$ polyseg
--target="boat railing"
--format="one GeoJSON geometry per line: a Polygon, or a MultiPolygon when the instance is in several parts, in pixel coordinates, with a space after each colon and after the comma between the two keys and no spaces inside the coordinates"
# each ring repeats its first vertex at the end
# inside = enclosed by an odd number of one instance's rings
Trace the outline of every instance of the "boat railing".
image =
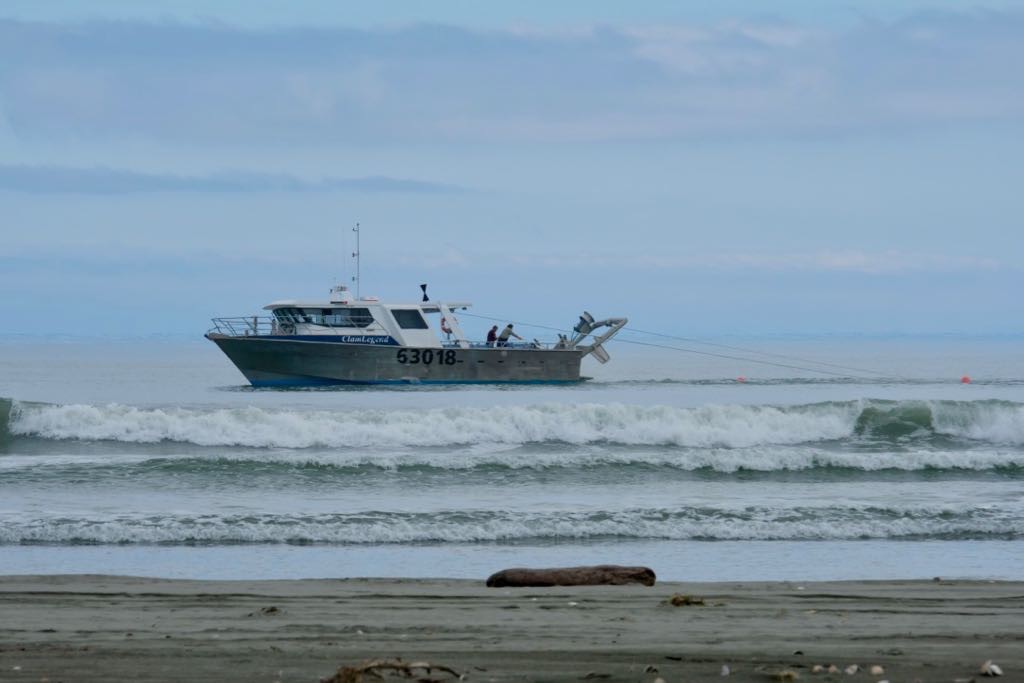
{"type": "MultiPolygon", "coordinates": [[[[208,334],[213,333],[234,337],[281,336],[295,334],[294,324],[279,321],[273,317],[249,316],[233,317],[212,318],[213,327],[208,330],[208,334]]],[[[524,341],[510,342],[504,345],[482,341],[474,341],[468,340],[469,348],[478,349],[495,348],[509,350],[531,350],[559,348],[559,343],[552,343],[536,341],[524,341]]],[[[442,348],[460,348],[460,344],[455,340],[442,339],[442,348]]]]}
{"type": "Polygon", "coordinates": [[[207,332],[239,337],[246,336],[259,336],[283,334],[289,333],[272,317],[249,316],[243,317],[212,318],[213,327],[207,332]]]}
{"type": "MultiPolygon", "coordinates": [[[[558,342],[544,342],[536,341],[510,342],[504,345],[500,345],[483,341],[469,341],[469,348],[474,349],[493,349],[516,350],[538,350],[542,349],[547,350],[561,348],[565,346],[558,342]]],[[[460,348],[459,342],[453,340],[451,341],[446,340],[441,342],[444,348],[460,348]]]]}

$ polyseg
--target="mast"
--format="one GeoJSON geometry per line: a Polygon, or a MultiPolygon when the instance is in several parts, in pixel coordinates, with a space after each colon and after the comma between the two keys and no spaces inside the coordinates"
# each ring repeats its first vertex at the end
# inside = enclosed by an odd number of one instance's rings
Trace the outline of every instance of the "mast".
{"type": "Polygon", "coordinates": [[[344,255],[348,250],[347,239],[344,233],[341,233],[340,240],[341,249],[339,254],[340,256],[340,271],[338,279],[336,281],[336,285],[342,286],[347,275],[348,267],[344,259],[344,255]]]}
{"type": "Polygon", "coordinates": [[[352,254],[352,255],[356,262],[356,274],[352,279],[356,286],[356,299],[361,299],[360,286],[360,224],[357,222],[355,226],[352,230],[356,233],[356,249],[352,254]]]}

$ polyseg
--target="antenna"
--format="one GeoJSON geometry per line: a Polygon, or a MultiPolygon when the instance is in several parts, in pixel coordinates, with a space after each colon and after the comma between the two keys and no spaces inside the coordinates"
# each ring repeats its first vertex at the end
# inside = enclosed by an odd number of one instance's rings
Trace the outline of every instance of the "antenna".
{"type": "Polygon", "coordinates": [[[346,235],[342,231],[340,239],[341,244],[340,261],[340,273],[336,282],[339,286],[344,282],[346,275],[347,267],[344,258],[344,254],[348,251],[346,235]]]}
{"type": "Polygon", "coordinates": [[[360,287],[360,224],[357,222],[355,226],[352,230],[356,233],[356,250],[351,254],[356,261],[356,274],[352,279],[356,286],[356,296],[357,300],[361,298],[360,287]]]}

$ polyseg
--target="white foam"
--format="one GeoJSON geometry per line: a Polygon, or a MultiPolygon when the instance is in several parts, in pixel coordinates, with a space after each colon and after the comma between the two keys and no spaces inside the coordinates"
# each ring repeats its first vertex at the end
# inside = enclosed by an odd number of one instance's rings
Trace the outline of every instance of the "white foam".
{"type": "Polygon", "coordinates": [[[140,408],[122,405],[55,405],[14,403],[9,430],[14,434],[56,439],[101,440],[142,443],[169,441],[209,446],[235,446],[289,448],[332,447],[409,447],[558,442],[572,444],[607,443],[631,445],[667,445],[701,447],[743,447],[761,444],[790,444],[841,438],[850,435],[859,409],[855,404],[823,404],[805,409],[787,409],[771,406],[708,406],[697,408],[652,407],[615,404],[540,405],[422,410],[369,410],[342,412],[240,409],[140,408]]]}
{"type": "Polygon", "coordinates": [[[464,511],[424,513],[369,512],[349,515],[254,515],[236,516],[206,515],[119,516],[107,519],[58,517],[8,518],[0,528],[0,543],[257,543],[280,543],[284,542],[370,544],[438,542],[451,543],[539,540],[577,541],[600,538],[691,540],[812,540],[934,538],[1024,535],[1024,518],[1014,511],[985,508],[774,508],[650,510],[635,509],[585,513],[561,511],[546,513],[515,511],[464,511]]]}
{"type": "MultiPolygon", "coordinates": [[[[737,449],[760,446],[806,444],[851,438],[865,407],[882,406],[887,414],[926,406],[933,418],[935,433],[1012,446],[1024,444],[1024,404],[991,401],[967,402],[910,402],[903,404],[867,400],[797,406],[708,405],[694,408],[589,403],[418,410],[360,410],[339,412],[252,408],[142,408],[118,404],[97,405],[79,404],[60,405],[13,402],[9,426],[10,433],[52,439],[143,443],[176,442],[208,446],[239,446],[259,448],[409,449],[424,447],[468,446],[476,453],[500,453],[502,448],[534,443],[597,444],[737,449]]],[[[930,431],[921,428],[915,436],[926,436],[930,431]]]]}
{"type": "Polygon", "coordinates": [[[171,463],[184,463],[187,468],[197,470],[211,464],[237,465],[241,474],[248,465],[276,465],[287,467],[379,468],[389,470],[423,467],[465,471],[488,467],[541,470],[554,468],[585,469],[639,465],[691,471],[705,469],[726,473],[745,470],[762,472],[811,470],[818,468],[842,468],[864,471],[901,470],[988,470],[1011,467],[1024,467],[1024,451],[1003,449],[885,451],[881,452],[824,450],[810,446],[760,446],[745,448],[711,448],[611,447],[591,445],[570,449],[475,445],[465,449],[377,450],[355,449],[320,451],[281,449],[261,449],[254,451],[216,451],[151,455],[139,453],[113,455],[108,453],[98,454],[10,455],[0,458],[0,471],[58,478],[73,470],[76,477],[85,477],[93,469],[101,479],[110,468],[125,470],[130,467],[139,473],[171,463]]]}
{"type": "Polygon", "coordinates": [[[1024,445],[1024,404],[987,401],[973,402],[934,402],[930,404],[932,410],[935,430],[940,433],[964,437],[977,440],[1010,445],[1024,445]]]}

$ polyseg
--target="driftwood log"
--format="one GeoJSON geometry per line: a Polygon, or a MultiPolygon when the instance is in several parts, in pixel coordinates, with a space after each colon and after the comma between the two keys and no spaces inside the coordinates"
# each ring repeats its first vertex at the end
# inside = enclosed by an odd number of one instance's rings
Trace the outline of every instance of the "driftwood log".
{"type": "Polygon", "coordinates": [[[340,667],[336,673],[329,678],[320,679],[321,683],[362,683],[367,676],[377,681],[383,678],[382,672],[387,671],[396,672],[406,678],[410,678],[417,675],[416,670],[422,671],[427,677],[416,678],[420,681],[433,681],[438,679],[429,678],[433,671],[443,672],[458,680],[463,680],[466,676],[446,666],[433,664],[426,662],[414,662],[406,663],[399,659],[391,660],[373,660],[354,667],[340,667]]]}
{"type": "Polygon", "coordinates": [[[656,578],[654,571],[645,567],[632,567],[613,565],[598,565],[572,567],[539,569],[513,568],[502,570],[490,576],[485,583],[489,587],[540,587],[590,585],[620,585],[638,583],[647,586],[654,586],[656,578]]]}

